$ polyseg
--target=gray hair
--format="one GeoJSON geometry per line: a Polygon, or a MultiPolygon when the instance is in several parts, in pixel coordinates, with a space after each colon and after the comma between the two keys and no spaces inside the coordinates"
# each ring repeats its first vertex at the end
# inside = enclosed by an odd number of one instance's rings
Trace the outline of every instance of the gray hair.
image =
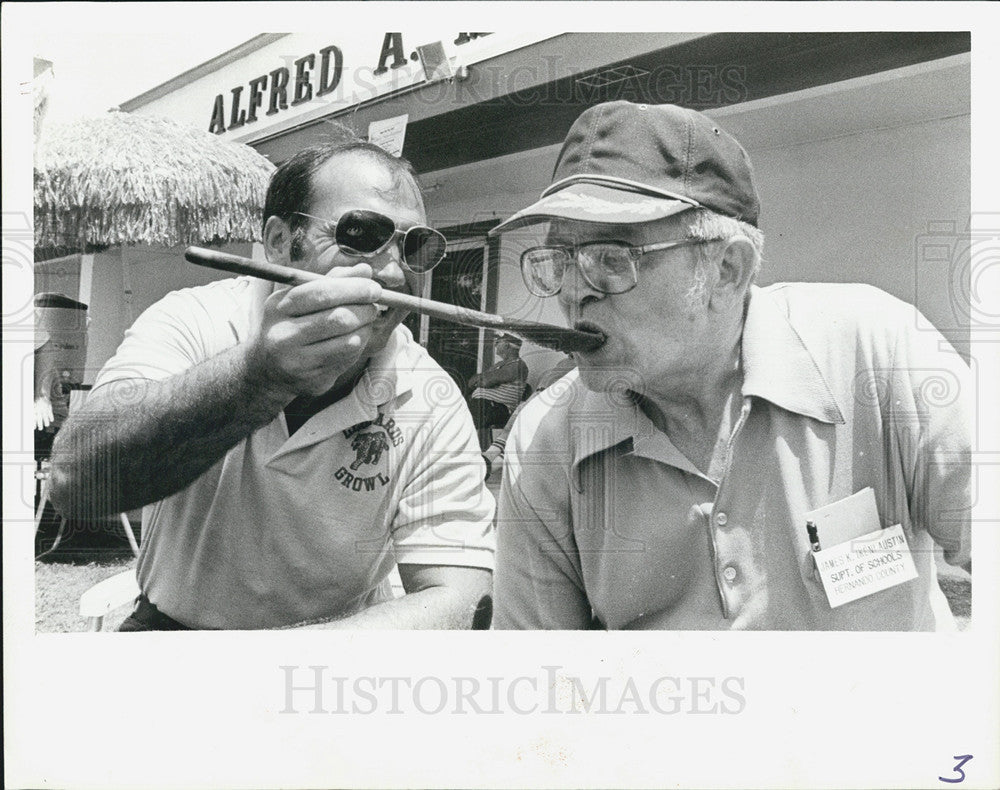
{"type": "MultiPolygon", "coordinates": [[[[739,238],[748,240],[756,253],[750,280],[751,284],[755,280],[761,268],[764,236],[758,228],[747,223],[715,212],[705,208],[696,208],[678,215],[678,221],[685,229],[689,238],[705,242],[724,242],[739,238]]],[[[711,251],[703,247],[699,247],[697,261],[691,285],[686,295],[689,305],[693,308],[704,300],[708,283],[707,266],[711,258],[711,251]]],[[[745,299],[750,299],[748,289],[745,299]]]]}
{"type": "Polygon", "coordinates": [[[697,208],[679,215],[679,220],[686,230],[689,237],[701,241],[727,241],[738,238],[743,238],[749,241],[757,254],[751,280],[755,279],[760,269],[763,255],[764,235],[758,228],[747,223],[704,208],[697,208]]]}

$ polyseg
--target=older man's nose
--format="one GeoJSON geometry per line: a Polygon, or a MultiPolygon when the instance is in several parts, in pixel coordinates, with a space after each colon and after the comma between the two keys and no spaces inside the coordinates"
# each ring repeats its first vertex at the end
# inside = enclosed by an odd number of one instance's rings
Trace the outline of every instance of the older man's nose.
{"type": "Polygon", "coordinates": [[[575,314],[587,301],[599,298],[601,294],[590,286],[583,277],[578,265],[574,262],[565,268],[558,297],[561,307],[570,315],[575,314]]]}

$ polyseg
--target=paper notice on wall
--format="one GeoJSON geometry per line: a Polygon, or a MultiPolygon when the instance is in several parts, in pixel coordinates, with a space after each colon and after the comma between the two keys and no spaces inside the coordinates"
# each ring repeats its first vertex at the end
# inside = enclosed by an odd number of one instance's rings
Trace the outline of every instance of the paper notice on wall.
{"type": "Polygon", "coordinates": [[[368,140],[384,149],[393,156],[401,156],[403,148],[406,129],[408,118],[408,114],[371,122],[368,131],[368,140]]]}

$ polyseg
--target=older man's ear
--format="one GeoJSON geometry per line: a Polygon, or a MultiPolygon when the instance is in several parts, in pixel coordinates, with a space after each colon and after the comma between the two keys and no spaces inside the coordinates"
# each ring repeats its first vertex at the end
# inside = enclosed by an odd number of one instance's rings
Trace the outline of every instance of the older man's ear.
{"type": "Polygon", "coordinates": [[[727,241],[724,249],[715,261],[715,280],[711,290],[710,307],[722,311],[729,311],[737,304],[742,304],[757,271],[759,254],[750,241],[740,236],[727,241]]]}

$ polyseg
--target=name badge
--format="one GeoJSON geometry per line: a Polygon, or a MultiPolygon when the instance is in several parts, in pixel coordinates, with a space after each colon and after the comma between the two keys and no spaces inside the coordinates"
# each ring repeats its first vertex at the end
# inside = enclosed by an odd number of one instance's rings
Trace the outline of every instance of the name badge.
{"type": "Polygon", "coordinates": [[[836,608],[847,603],[915,579],[917,574],[901,524],[889,528],[877,530],[842,543],[813,553],[821,580],[831,607],[836,608]]]}

